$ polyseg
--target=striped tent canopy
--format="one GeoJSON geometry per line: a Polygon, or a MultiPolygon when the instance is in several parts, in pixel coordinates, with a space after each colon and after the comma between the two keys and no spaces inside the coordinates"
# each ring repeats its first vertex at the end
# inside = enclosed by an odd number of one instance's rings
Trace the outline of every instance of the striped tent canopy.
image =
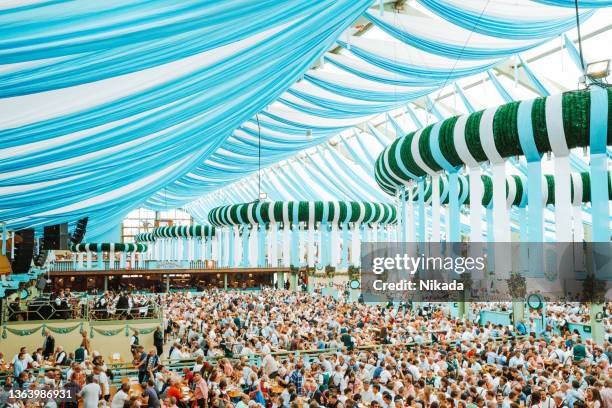
{"type": "Polygon", "coordinates": [[[153,232],[150,232],[146,233],[142,233],[136,234],[133,239],[137,242],[154,242],[156,237],[154,233],[153,232]]]}
{"type": "MultiPolygon", "coordinates": [[[[532,135],[530,145],[534,145],[540,155],[553,151],[560,146],[565,149],[590,146],[589,131],[591,104],[591,90],[581,90],[525,101],[513,102],[467,115],[453,117],[410,133],[396,140],[383,150],[375,162],[375,178],[380,187],[388,194],[395,195],[399,187],[410,181],[448,168],[509,158],[525,154],[523,142],[519,136],[520,131],[526,126],[532,135]]],[[[612,121],[612,89],[606,89],[607,97],[605,101],[597,100],[606,105],[600,108],[608,110],[608,122],[612,121]]],[[[607,126],[607,146],[612,145],[612,124],[607,126]]]]}
{"type": "Polygon", "coordinates": [[[202,238],[215,235],[215,228],[208,225],[192,225],[188,226],[170,226],[158,227],[154,229],[153,234],[155,238],[194,238],[198,237],[202,238]]]}
{"type": "Polygon", "coordinates": [[[287,224],[298,222],[314,223],[323,222],[334,224],[342,224],[352,222],[371,224],[394,224],[397,219],[397,210],[392,204],[363,202],[297,201],[278,201],[274,202],[256,202],[230,205],[213,208],[209,213],[208,219],[211,225],[219,226],[266,224],[272,222],[280,222],[287,224]]]}
{"type": "Polygon", "coordinates": [[[80,244],[72,244],[70,248],[72,252],[110,252],[113,248],[115,252],[138,252],[140,253],[147,252],[148,248],[148,245],[143,243],[82,243],[80,244]]]}
{"type": "MultiPolygon", "coordinates": [[[[507,203],[514,206],[525,207],[527,203],[527,183],[525,179],[518,175],[511,175],[506,177],[506,193],[507,203]]],[[[571,179],[571,198],[573,205],[579,205],[583,203],[589,203],[591,200],[590,175],[587,171],[579,173],[573,173],[571,179]],[[576,192],[581,192],[577,196],[576,192]]],[[[555,205],[555,180],[553,175],[543,175],[547,187],[543,189],[543,201],[548,205],[555,205]]],[[[492,204],[493,186],[493,179],[488,175],[481,175],[483,186],[483,192],[482,205],[488,207],[492,204]]],[[[469,176],[463,175],[459,175],[459,203],[469,205],[469,176]]],[[[440,188],[440,200],[441,204],[449,204],[448,176],[443,176],[439,178],[440,188]]],[[[431,203],[432,188],[431,178],[427,178],[424,193],[424,200],[427,205],[431,203]]],[[[612,199],[612,174],[608,172],[608,180],[610,201],[612,199]]],[[[413,186],[412,193],[412,198],[415,203],[418,199],[417,192],[417,188],[413,186]]]]}

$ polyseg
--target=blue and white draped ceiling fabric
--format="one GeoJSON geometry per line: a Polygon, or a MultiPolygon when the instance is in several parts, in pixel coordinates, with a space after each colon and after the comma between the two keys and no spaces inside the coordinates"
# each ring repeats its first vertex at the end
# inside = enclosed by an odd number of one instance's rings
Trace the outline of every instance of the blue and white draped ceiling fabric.
{"type": "MultiPolygon", "coordinates": [[[[421,4],[445,20],[471,31],[488,36],[511,39],[543,39],[560,34],[575,27],[575,14],[574,10],[558,7],[552,7],[535,3],[529,0],[518,0],[514,1],[498,0],[483,1],[475,0],[416,0],[421,4]]],[[[594,9],[580,12],[580,18],[582,22],[594,13],[594,9]]]]}
{"type": "MultiPolygon", "coordinates": [[[[182,178],[196,168],[242,123],[278,97],[324,52],[344,29],[369,6],[369,1],[311,2],[309,8],[287,9],[284,23],[271,28],[267,19],[255,34],[217,49],[149,68],[144,76],[141,71],[75,86],[0,100],[1,109],[9,114],[0,123],[0,148],[4,154],[0,164],[3,189],[0,199],[0,214],[14,228],[64,221],[88,215],[93,222],[90,231],[95,236],[97,227],[143,203],[153,195],[152,202],[160,202],[153,194],[164,189],[163,202],[169,206],[179,205],[200,195],[192,194],[182,178]],[[24,138],[31,142],[23,145],[24,138]]],[[[12,20],[20,14],[14,10],[2,10],[0,17],[10,30],[3,37],[5,46],[12,46],[21,63],[37,61],[42,56],[38,51],[29,59],[22,46],[29,27],[35,24],[37,15],[41,20],[37,31],[43,31],[50,13],[43,5],[29,7],[33,17],[22,27],[12,20]]],[[[75,48],[84,40],[80,36],[62,38],[62,47],[75,48]]],[[[235,41],[233,28],[211,33],[225,44],[224,35],[235,41]]],[[[148,18],[145,14],[141,19],[133,18],[136,24],[144,24],[148,18]]],[[[71,8],[74,15],[78,7],[64,4],[64,9],[71,8]]],[[[194,11],[187,7],[178,12],[190,14],[194,11]]],[[[38,39],[30,44],[34,47],[42,40],[38,39]]],[[[114,37],[112,44],[123,45],[114,37]]],[[[154,2],[160,8],[167,2],[154,2]]],[[[125,15],[119,15],[120,21],[126,21],[125,15]]],[[[254,16],[247,14],[246,21],[254,16]]]]}
{"type": "MultiPolygon", "coordinates": [[[[370,16],[375,23],[399,40],[394,42],[353,37],[349,46],[339,34],[371,5],[371,1],[237,1],[215,3],[190,0],[178,3],[168,0],[114,0],[96,4],[79,0],[75,2],[46,2],[15,8],[0,7],[0,83],[0,108],[5,114],[0,120],[0,215],[13,228],[51,224],[90,215],[89,239],[118,223],[128,211],[142,205],[155,209],[175,208],[238,180],[257,169],[258,136],[261,132],[262,165],[267,166],[317,144],[379,113],[400,107],[431,92],[450,81],[487,70],[508,56],[533,46],[567,29],[573,10],[520,0],[514,7],[514,28],[507,25],[511,19],[506,0],[491,0],[470,45],[458,59],[458,44],[470,28],[457,16],[473,19],[475,1],[420,2],[439,15],[449,15],[438,25],[457,34],[446,40],[435,30],[425,31],[426,17],[370,16]],[[326,53],[324,58],[342,70],[342,74],[307,69],[337,41],[344,48],[343,55],[326,53]]],[[[583,11],[584,19],[593,11],[583,11]]]]}

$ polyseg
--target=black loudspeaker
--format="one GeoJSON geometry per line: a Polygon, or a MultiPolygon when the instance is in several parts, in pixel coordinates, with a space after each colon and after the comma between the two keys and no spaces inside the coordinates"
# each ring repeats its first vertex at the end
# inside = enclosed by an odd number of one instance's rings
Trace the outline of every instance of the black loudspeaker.
{"type": "Polygon", "coordinates": [[[39,251],[39,252],[34,258],[34,264],[38,267],[43,267],[48,257],[48,251],[44,249],[43,249],[39,251]]]}
{"type": "Polygon", "coordinates": [[[75,229],[73,233],[70,237],[70,241],[74,244],[78,244],[81,243],[85,235],[88,221],[88,217],[84,217],[84,218],[78,220],[76,224],[75,229]]]}
{"type": "Polygon", "coordinates": [[[13,273],[27,273],[31,266],[34,253],[34,229],[17,230],[15,234],[14,255],[11,264],[13,273]]]}
{"type": "Polygon", "coordinates": [[[43,244],[43,248],[46,250],[68,250],[68,227],[67,222],[63,224],[58,224],[44,227],[43,244]]]}

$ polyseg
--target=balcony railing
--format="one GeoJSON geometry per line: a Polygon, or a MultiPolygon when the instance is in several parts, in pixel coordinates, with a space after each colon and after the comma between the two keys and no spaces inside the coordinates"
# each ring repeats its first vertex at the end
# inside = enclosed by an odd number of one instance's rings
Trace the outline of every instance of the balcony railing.
{"type": "MultiPolygon", "coordinates": [[[[89,268],[86,263],[80,267],[75,260],[58,260],[51,263],[49,269],[52,272],[81,271],[86,270],[160,270],[169,269],[167,270],[187,269],[208,269],[212,268],[219,269],[230,269],[242,266],[240,264],[233,267],[225,266],[221,266],[215,261],[191,260],[137,260],[127,261],[122,268],[119,260],[115,260],[112,264],[107,260],[103,261],[101,265],[95,260],[89,268]]],[[[282,259],[274,265],[268,261],[261,267],[270,268],[284,267],[282,259]]]]}
{"type": "Polygon", "coordinates": [[[95,321],[106,320],[162,319],[162,309],[159,304],[152,301],[145,306],[136,306],[125,309],[118,309],[114,307],[96,307],[94,299],[86,297],[74,297],[58,301],[45,298],[40,298],[27,301],[13,302],[3,302],[1,316],[1,323],[26,321],[77,320],[95,321]]]}

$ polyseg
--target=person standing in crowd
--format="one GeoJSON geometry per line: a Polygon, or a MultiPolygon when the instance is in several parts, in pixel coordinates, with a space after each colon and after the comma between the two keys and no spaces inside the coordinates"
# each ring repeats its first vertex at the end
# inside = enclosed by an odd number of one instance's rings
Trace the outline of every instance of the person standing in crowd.
{"type": "Polygon", "coordinates": [[[44,359],[48,360],[54,353],[55,351],[55,338],[53,337],[48,329],[45,329],[44,336],[45,336],[42,348],[43,348],[43,355],[44,359]]]}
{"type": "Polygon", "coordinates": [[[144,350],[144,346],[140,345],[135,349],[134,356],[135,357],[134,364],[138,371],[138,382],[141,384],[145,384],[145,380],[147,376],[147,362],[148,354],[144,350]]]}
{"type": "Polygon", "coordinates": [[[158,393],[154,386],[154,382],[151,378],[146,385],[143,393],[143,397],[147,398],[147,404],[148,408],[160,408],[161,406],[158,393]]]}
{"type": "Polygon", "coordinates": [[[140,344],[139,336],[139,332],[137,330],[133,330],[132,336],[131,336],[130,340],[130,344],[131,352],[134,353],[134,352],[138,347],[140,344]]]}
{"type": "Polygon", "coordinates": [[[111,408],[123,408],[125,404],[130,398],[129,392],[130,390],[130,386],[128,382],[122,383],[120,388],[115,394],[111,402],[111,408]]]}
{"type": "Polygon", "coordinates": [[[208,407],[208,402],[209,394],[208,385],[199,372],[195,372],[193,378],[193,385],[194,391],[193,391],[195,402],[196,408],[203,408],[208,407]]]}
{"type": "Polygon", "coordinates": [[[163,355],[164,335],[162,331],[161,327],[157,326],[154,332],[153,338],[153,342],[157,352],[158,357],[163,355]]]}
{"type": "Polygon", "coordinates": [[[100,400],[101,394],[101,387],[95,382],[93,373],[86,376],[86,384],[83,388],[77,395],[83,399],[83,408],[97,408],[100,400]]]}

